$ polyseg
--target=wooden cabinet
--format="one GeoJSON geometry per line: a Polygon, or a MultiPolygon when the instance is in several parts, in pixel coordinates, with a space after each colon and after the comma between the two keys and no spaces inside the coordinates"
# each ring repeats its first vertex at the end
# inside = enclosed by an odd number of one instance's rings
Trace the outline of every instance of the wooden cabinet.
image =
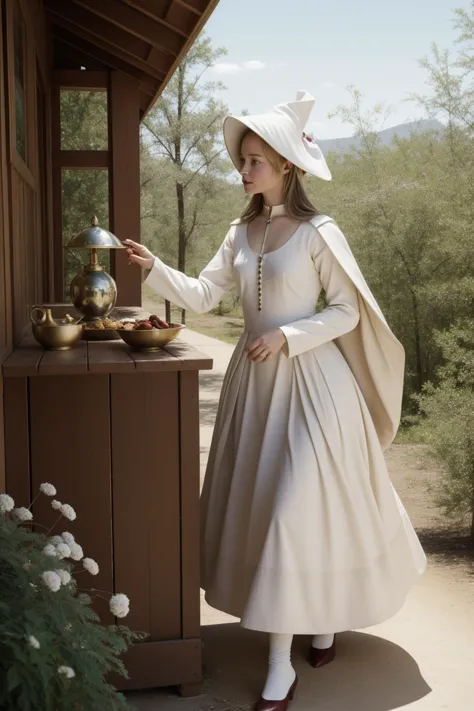
{"type": "MultiPolygon", "coordinates": [[[[131,680],[113,679],[121,690],[179,684],[184,695],[197,692],[201,679],[200,605],[199,582],[199,435],[198,370],[212,368],[211,360],[178,340],[156,353],[136,353],[119,341],[82,343],[68,352],[46,352],[28,337],[3,365],[7,492],[21,505],[26,505],[44,480],[53,483],[58,491],[57,498],[72,505],[78,514],[74,523],[62,519],[57,529],[73,532],[86,554],[99,562],[100,574],[94,578],[85,572],[79,574],[80,585],[110,592],[123,592],[131,599],[131,613],[122,621],[132,629],[149,633],[147,641],[134,645],[125,658],[131,680]]],[[[34,519],[50,527],[57,518],[48,498],[40,497],[34,507],[34,519]]],[[[97,597],[94,605],[104,623],[113,623],[107,600],[97,597]]]]}

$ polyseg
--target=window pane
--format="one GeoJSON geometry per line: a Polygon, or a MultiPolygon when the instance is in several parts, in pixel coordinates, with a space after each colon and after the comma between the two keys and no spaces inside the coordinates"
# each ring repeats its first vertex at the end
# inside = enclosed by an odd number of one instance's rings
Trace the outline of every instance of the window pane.
{"type": "MultiPolygon", "coordinates": [[[[102,228],[108,229],[109,221],[108,199],[109,191],[107,170],[89,170],[69,169],[62,171],[62,225],[63,245],[67,244],[76,233],[90,226],[92,216],[96,215],[102,228]]],[[[69,290],[70,284],[75,275],[82,270],[82,266],[89,262],[89,250],[72,250],[64,249],[64,298],[66,302],[70,302],[69,290]]],[[[101,248],[98,252],[99,261],[106,271],[110,271],[110,250],[101,248]]]]}
{"type": "Polygon", "coordinates": [[[93,91],[61,90],[61,150],[108,150],[107,103],[107,91],[93,91]]]}
{"type": "Polygon", "coordinates": [[[25,161],[26,157],[25,109],[24,74],[24,24],[18,8],[15,8],[14,21],[14,71],[15,93],[15,113],[16,135],[16,147],[18,152],[25,161]]]}

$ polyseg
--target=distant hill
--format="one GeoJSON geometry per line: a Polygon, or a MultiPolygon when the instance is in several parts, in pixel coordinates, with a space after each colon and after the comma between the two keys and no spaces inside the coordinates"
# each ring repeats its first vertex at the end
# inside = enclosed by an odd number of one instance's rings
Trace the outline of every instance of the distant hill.
{"type": "MultiPolygon", "coordinates": [[[[390,145],[396,134],[401,138],[407,138],[414,132],[436,131],[440,133],[444,132],[444,126],[440,121],[429,119],[423,119],[399,125],[385,129],[379,133],[382,145],[390,145]]],[[[316,140],[324,155],[327,156],[330,152],[340,154],[349,153],[355,148],[360,148],[360,139],[353,137],[344,137],[342,138],[316,140]]]]}

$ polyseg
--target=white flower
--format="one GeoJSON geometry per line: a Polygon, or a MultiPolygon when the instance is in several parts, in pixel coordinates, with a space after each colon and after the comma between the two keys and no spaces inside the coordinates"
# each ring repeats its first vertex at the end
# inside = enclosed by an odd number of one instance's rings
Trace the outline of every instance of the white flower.
{"type": "Polygon", "coordinates": [[[32,635],[31,634],[28,638],[29,644],[35,649],[39,649],[41,645],[37,638],[32,635]]]}
{"type": "Polygon", "coordinates": [[[126,616],[129,612],[130,603],[129,599],[126,595],[122,594],[116,594],[111,597],[109,605],[110,610],[114,616],[121,618],[126,616]]]}
{"type": "Polygon", "coordinates": [[[62,504],[60,508],[60,511],[62,515],[66,518],[71,521],[74,521],[76,518],[76,513],[72,506],[68,504],[62,504]]]}
{"type": "Polygon", "coordinates": [[[69,557],[71,555],[71,551],[70,546],[63,542],[56,546],[57,556],[61,559],[69,557]]]}
{"type": "Polygon", "coordinates": [[[30,510],[24,507],[19,507],[21,508],[14,509],[12,514],[18,522],[23,522],[31,520],[32,520],[33,516],[30,510]]]}
{"type": "Polygon", "coordinates": [[[96,561],[90,558],[84,558],[82,562],[84,567],[89,573],[93,575],[97,575],[99,572],[99,567],[96,561]]]}
{"type": "Polygon", "coordinates": [[[75,537],[70,533],[66,531],[61,534],[62,539],[69,545],[75,543],[75,537]]]}
{"type": "Polygon", "coordinates": [[[3,514],[10,511],[14,508],[14,501],[12,497],[11,497],[7,494],[0,494],[0,513],[3,514]]]}
{"type": "Polygon", "coordinates": [[[45,584],[54,592],[58,591],[61,586],[61,578],[56,572],[52,571],[45,571],[41,576],[45,584]]]}
{"type": "Polygon", "coordinates": [[[50,543],[56,546],[61,543],[63,543],[63,540],[61,536],[57,535],[50,537],[50,543]]]}
{"type": "Polygon", "coordinates": [[[62,503],[61,502],[57,500],[53,500],[51,503],[51,505],[54,510],[58,510],[61,509],[62,505],[62,503]]]}
{"type": "Polygon", "coordinates": [[[78,544],[76,543],[72,543],[74,544],[70,544],[70,556],[73,560],[78,561],[80,561],[83,557],[83,551],[82,547],[78,544]]]}
{"type": "Polygon", "coordinates": [[[57,554],[55,546],[51,542],[44,547],[43,552],[46,556],[56,557],[57,554]]]}
{"type": "Polygon", "coordinates": [[[58,669],[58,673],[65,676],[65,677],[70,679],[71,678],[75,677],[75,673],[73,669],[71,667],[67,666],[59,666],[58,669]]]}
{"type": "Polygon", "coordinates": [[[55,496],[57,492],[55,487],[51,484],[46,482],[40,485],[40,491],[46,495],[49,496],[55,496]]]}
{"type": "Polygon", "coordinates": [[[69,571],[68,571],[64,569],[59,569],[55,571],[60,578],[62,585],[66,585],[70,583],[71,579],[71,575],[70,575],[69,571]]]}

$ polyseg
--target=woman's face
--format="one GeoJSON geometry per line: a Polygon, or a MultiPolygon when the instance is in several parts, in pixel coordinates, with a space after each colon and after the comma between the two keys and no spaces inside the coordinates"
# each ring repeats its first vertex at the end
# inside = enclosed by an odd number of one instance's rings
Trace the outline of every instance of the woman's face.
{"type": "Polygon", "coordinates": [[[265,156],[264,151],[263,142],[261,138],[255,134],[249,133],[243,138],[241,149],[241,165],[240,172],[245,192],[251,195],[262,193],[267,194],[276,190],[283,188],[284,175],[283,168],[280,171],[276,170],[265,156]]]}

